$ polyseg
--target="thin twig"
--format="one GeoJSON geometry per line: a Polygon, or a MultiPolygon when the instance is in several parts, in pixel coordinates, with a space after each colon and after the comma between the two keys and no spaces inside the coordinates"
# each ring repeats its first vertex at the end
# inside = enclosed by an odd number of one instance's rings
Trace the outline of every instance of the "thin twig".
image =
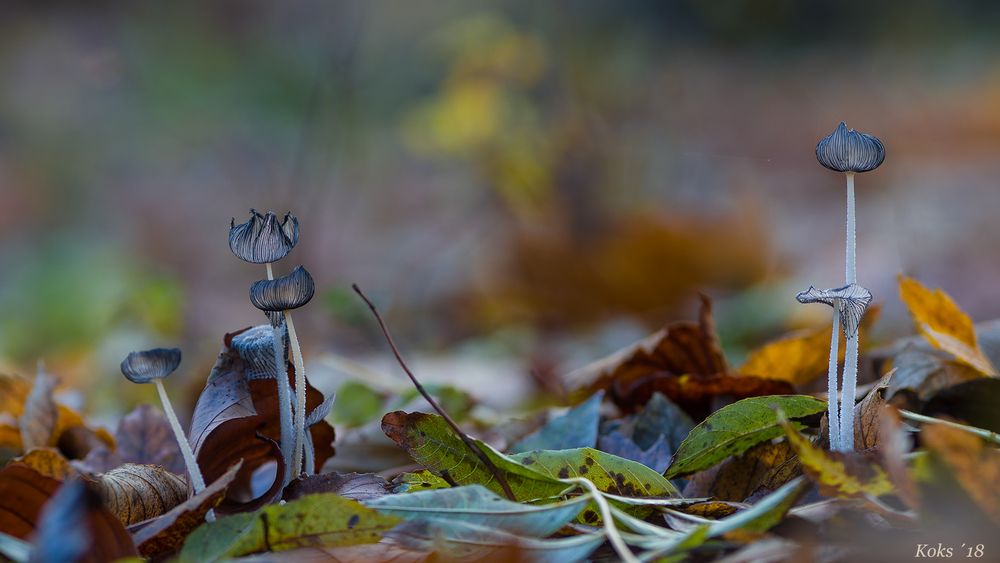
{"type": "Polygon", "coordinates": [[[425,389],[405,363],[393,339],[380,314],[375,306],[356,284],[352,284],[352,288],[367,305],[375,317],[386,340],[400,366],[423,397],[447,423],[466,445],[490,471],[497,480],[509,500],[516,501],[516,498],[506,479],[482,449],[466,434],[462,431],[456,423],[425,389]]]}
{"type": "Polygon", "coordinates": [[[1000,444],[1000,434],[981,428],[965,425],[942,419],[927,416],[900,408],[899,412],[902,418],[917,422],[926,423],[939,424],[971,433],[989,441],[1000,444]]]}

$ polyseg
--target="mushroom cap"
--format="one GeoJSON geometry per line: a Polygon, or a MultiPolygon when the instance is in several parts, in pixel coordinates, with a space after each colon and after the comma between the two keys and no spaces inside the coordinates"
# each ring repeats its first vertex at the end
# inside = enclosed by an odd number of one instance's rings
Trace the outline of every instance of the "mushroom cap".
{"type": "Polygon", "coordinates": [[[181,350],[177,348],[157,348],[148,350],[131,352],[122,362],[120,367],[123,374],[126,378],[134,383],[148,383],[155,379],[165,378],[175,371],[179,365],[182,357],[181,350]]]}
{"type": "Polygon", "coordinates": [[[260,264],[274,262],[286,256],[299,241],[299,227],[297,218],[288,212],[280,222],[275,214],[270,211],[263,215],[251,208],[249,221],[238,225],[232,218],[229,239],[230,250],[243,261],[260,264]]]}
{"type": "MultiPolygon", "coordinates": [[[[245,364],[245,376],[247,380],[264,379],[275,379],[276,365],[274,357],[274,329],[270,324],[255,326],[240,333],[231,339],[231,348],[236,351],[245,364]]],[[[281,339],[286,339],[286,329],[282,323],[278,331],[281,339]]],[[[288,346],[282,348],[287,351],[288,346]]]]}
{"type": "Polygon", "coordinates": [[[823,303],[837,309],[845,335],[849,338],[855,334],[862,318],[872,300],[872,294],[868,289],[856,284],[850,284],[842,287],[825,290],[819,290],[812,286],[807,290],[797,294],[796,299],[801,303],[823,303]]]}
{"type": "Polygon", "coordinates": [[[816,147],[816,157],[821,165],[832,170],[842,172],[866,172],[874,169],[881,165],[885,157],[885,150],[881,141],[874,136],[847,128],[846,123],[841,122],[834,132],[820,140],[816,147]]]}
{"type": "Polygon", "coordinates": [[[250,289],[250,299],[254,306],[264,311],[281,311],[294,309],[302,306],[309,302],[315,293],[315,286],[313,278],[303,266],[298,266],[290,274],[270,280],[260,280],[253,283],[250,289]]]}

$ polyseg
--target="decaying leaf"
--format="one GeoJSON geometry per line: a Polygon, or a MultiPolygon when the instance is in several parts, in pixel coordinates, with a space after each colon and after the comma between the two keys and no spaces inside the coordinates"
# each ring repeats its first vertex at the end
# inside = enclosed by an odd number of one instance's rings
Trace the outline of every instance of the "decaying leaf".
{"type": "Polygon", "coordinates": [[[892,365],[895,373],[884,396],[888,401],[902,391],[910,391],[921,401],[925,401],[941,390],[964,382],[983,379],[982,374],[966,364],[946,357],[943,352],[931,350],[925,351],[908,344],[892,358],[892,365]]]}
{"type": "MultiPolygon", "coordinates": [[[[797,386],[801,386],[826,373],[828,369],[832,326],[828,322],[823,327],[798,331],[781,337],[750,352],[744,364],[739,368],[738,372],[745,375],[752,375],[785,381],[797,386]]],[[[865,334],[877,319],[880,309],[877,304],[869,308],[861,323],[862,343],[867,342],[865,334]]],[[[843,362],[846,346],[843,333],[840,333],[839,361],[843,362]]]]}
{"type": "Polygon", "coordinates": [[[0,470],[0,531],[19,539],[29,539],[36,526],[43,507],[59,487],[60,481],[43,475],[23,463],[13,461],[0,470]]]}
{"type": "Polygon", "coordinates": [[[600,405],[604,395],[604,391],[598,391],[589,398],[560,416],[555,417],[535,432],[525,437],[511,447],[509,453],[518,453],[538,449],[564,449],[595,446],[597,441],[600,405]]]}
{"type": "Polygon", "coordinates": [[[149,465],[125,464],[106,473],[95,475],[88,480],[105,504],[126,526],[162,515],[183,502],[188,498],[189,487],[184,479],[159,466],[149,465]]]}
{"type": "Polygon", "coordinates": [[[450,487],[451,485],[435,474],[425,469],[417,472],[408,472],[399,475],[392,480],[392,493],[396,494],[401,493],[414,492],[424,490],[430,490],[450,487]]]}
{"type": "Polygon", "coordinates": [[[22,446],[25,451],[35,448],[48,446],[52,440],[56,427],[58,412],[53,393],[56,383],[55,379],[43,370],[39,369],[31,389],[24,404],[23,410],[18,422],[20,430],[22,446]]]}
{"type": "Polygon", "coordinates": [[[995,525],[1000,526],[1000,489],[996,486],[1000,479],[1000,451],[987,446],[982,439],[970,433],[940,424],[929,424],[924,426],[921,432],[921,439],[928,449],[950,469],[956,480],[969,497],[995,525]]]}
{"type": "Polygon", "coordinates": [[[889,372],[874,386],[859,404],[855,405],[854,412],[855,421],[854,436],[854,441],[856,449],[865,449],[876,448],[879,444],[881,423],[880,417],[886,404],[884,394],[893,376],[893,372],[889,372]]]}
{"type": "Polygon", "coordinates": [[[384,496],[391,493],[391,485],[383,478],[373,473],[324,473],[315,475],[302,476],[292,481],[286,488],[283,495],[284,500],[294,500],[310,494],[323,493],[333,493],[357,501],[366,501],[384,496]]]}
{"type": "Polygon", "coordinates": [[[675,454],[673,462],[665,474],[669,478],[682,476],[706,469],[733,455],[738,455],[759,443],[780,436],[783,432],[774,408],[780,408],[789,418],[798,418],[823,412],[826,408],[826,403],[812,397],[800,395],[757,397],[743,400],[720,409],[694,428],[675,454]]]}
{"type": "Polygon", "coordinates": [[[317,493],[283,504],[270,505],[253,513],[235,514],[201,526],[188,537],[179,556],[181,562],[205,563],[265,551],[280,551],[309,546],[339,546],[372,543],[378,542],[383,534],[395,526],[400,520],[393,516],[381,514],[352,500],[328,493],[317,493]]]}
{"type": "Polygon", "coordinates": [[[973,322],[955,303],[946,293],[939,289],[930,290],[914,279],[900,275],[898,280],[901,298],[909,310],[918,331],[934,346],[951,354],[958,360],[977,370],[982,374],[994,377],[998,375],[996,369],[979,347],[973,322]]]}
{"type": "MultiPolygon", "coordinates": [[[[243,460],[241,471],[227,491],[226,499],[218,508],[219,513],[252,510],[261,506],[279,496],[283,479],[284,462],[276,441],[280,439],[280,423],[276,379],[247,378],[248,366],[252,366],[252,359],[243,359],[237,349],[231,347],[232,338],[240,332],[225,335],[223,348],[200,396],[192,418],[191,435],[194,452],[206,480],[211,481],[217,479],[239,460],[243,460]],[[255,497],[251,483],[251,477],[257,469],[272,463],[279,469],[268,491],[255,497]]],[[[324,420],[309,427],[315,451],[315,466],[320,467],[332,454],[333,428],[324,420]]],[[[312,412],[324,402],[323,395],[307,383],[307,412],[312,412]]],[[[289,365],[288,378],[293,379],[293,367],[289,365]]]]}
{"type": "Polygon", "coordinates": [[[636,380],[629,384],[623,384],[616,381],[613,385],[611,395],[616,404],[627,411],[647,403],[654,394],[661,393],[683,409],[694,420],[700,421],[719,408],[733,402],[752,397],[767,396],[788,395],[794,392],[792,385],[787,382],[748,376],[737,376],[726,374],[718,374],[707,376],[686,375],[678,377],[671,375],[655,374],[636,380]]]}
{"type": "Polygon", "coordinates": [[[238,464],[230,468],[223,476],[207,485],[205,489],[170,510],[161,516],[146,523],[139,523],[133,535],[134,542],[144,557],[160,559],[180,549],[188,535],[199,526],[205,522],[206,514],[223,500],[226,489],[236,476],[240,468],[238,464]]]}
{"type": "Polygon", "coordinates": [[[904,429],[898,411],[889,405],[880,406],[882,412],[878,417],[879,426],[878,451],[879,460],[898,497],[911,509],[918,509],[920,504],[919,493],[916,483],[907,466],[905,457],[912,447],[907,433],[904,429]]]}
{"type": "Polygon", "coordinates": [[[783,417],[780,422],[790,444],[795,451],[806,473],[819,488],[822,494],[833,496],[855,497],[869,495],[877,497],[894,491],[883,469],[860,454],[852,452],[846,453],[825,451],[816,446],[783,417]]]}
{"type": "Polygon", "coordinates": [[[637,445],[633,439],[618,431],[612,431],[600,437],[598,444],[598,450],[637,462],[658,472],[663,472],[668,467],[674,451],[667,442],[665,436],[661,435],[657,441],[644,450],[637,445]]]}
{"type": "Polygon", "coordinates": [[[31,450],[26,454],[13,460],[24,464],[43,475],[60,481],[64,481],[78,473],[64,456],[57,450],[53,448],[37,448],[31,450]]]}
{"type": "Polygon", "coordinates": [[[718,500],[742,502],[762,487],[770,491],[779,487],[801,473],[801,468],[796,459],[794,451],[786,440],[775,441],[771,440],[758,444],[741,454],[731,458],[712,468],[690,476],[684,491],[684,497],[711,497],[718,500]]]}
{"type": "Polygon", "coordinates": [[[116,449],[100,448],[92,450],[78,466],[83,470],[94,473],[106,472],[125,463],[148,464],[159,465],[176,474],[183,475],[186,471],[178,444],[166,418],[161,411],[148,404],[141,404],[134,409],[120,420],[115,432],[116,449]]]}
{"type": "Polygon", "coordinates": [[[512,460],[553,478],[584,477],[593,482],[599,490],[626,497],[670,497],[678,495],[676,488],[659,473],[638,463],[590,448],[579,448],[568,450],[538,450],[509,456],[512,460]]]}

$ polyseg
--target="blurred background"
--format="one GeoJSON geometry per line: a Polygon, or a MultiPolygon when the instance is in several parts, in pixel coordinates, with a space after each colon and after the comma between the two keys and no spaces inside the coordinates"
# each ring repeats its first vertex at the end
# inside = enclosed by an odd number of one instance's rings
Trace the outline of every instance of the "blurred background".
{"type": "Polygon", "coordinates": [[[380,373],[401,382],[372,319],[349,287],[356,282],[379,304],[400,344],[425,378],[458,381],[489,401],[516,400],[558,373],[603,355],[675,319],[693,318],[699,290],[713,297],[719,330],[734,364],[749,348],[792,328],[829,323],[828,309],[797,306],[793,294],[809,285],[833,287],[843,283],[845,179],[815,162],[814,145],[841,121],[882,138],[888,153],[883,167],[858,177],[858,272],[883,306],[877,337],[884,341],[913,331],[894,287],[901,271],[948,291],[978,322],[1000,316],[996,295],[1000,158],[1000,5],[990,2],[604,1],[206,1],[101,2],[5,1],[0,32],[0,369],[30,374],[39,358],[95,412],[121,412],[149,390],[127,387],[116,366],[130,349],[179,344],[186,357],[174,386],[200,390],[225,334],[265,320],[248,302],[247,289],[265,270],[234,258],[226,245],[230,218],[245,222],[249,208],[295,213],[301,222],[302,241],[276,271],[304,264],[318,281],[316,299],[294,314],[317,386],[330,393],[346,374],[380,373]]]}

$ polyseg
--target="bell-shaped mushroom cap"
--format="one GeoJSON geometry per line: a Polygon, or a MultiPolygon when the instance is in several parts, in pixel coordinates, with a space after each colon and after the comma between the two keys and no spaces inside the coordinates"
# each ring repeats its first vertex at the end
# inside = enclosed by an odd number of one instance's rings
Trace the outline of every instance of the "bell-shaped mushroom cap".
{"type": "Polygon", "coordinates": [[[834,308],[838,311],[843,329],[846,337],[850,338],[857,333],[860,322],[872,299],[872,295],[868,289],[856,284],[851,284],[843,287],[826,290],[819,290],[811,286],[808,290],[798,293],[796,297],[800,303],[824,303],[834,308]]]}
{"type": "Polygon", "coordinates": [[[842,172],[866,172],[874,169],[881,165],[885,157],[885,148],[879,139],[871,135],[848,129],[845,123],[841,122],[833,133],[819,141],[816,148],[816,157],[820,164],[829,169],[842,172]]]}
{"type": "Polygon", "coordinates": [[[161,379],[166,377],[176,370],[181,361],[181,350],[176,348],[157,348],[149,350],[132,352],[122,361],[120,368],[123,374],[127,379],[135,383],[147,383],[155,379],[161,379]]]}
{"type": "MultiPolygon", "coordinates": [[[[247,380],[262,379],[274,379],[276,367],[274,356],[274,329],[269,325],[258,325],[242,332],[232,338],[230,345],[245,363],[245,376],[247,380]]],[[[286,339],[285,327],[282,322],[279,329],[280,338],[286,339]]],[[[289,349],[285,345],[284,350],[289,349]]]]}
{"type": "Polygon", "coordinates": [[[299,238],[299,228],[297,218],[287,213],[280,224],[277,217],[272,211],[262,215],[251,208],[249,221],[236,226],[234,218],[231,222],[231,228],[229,236],[229,244],[232,251],[236,256],[245,261],[260,264],[274,262],[286,256],[294,247],[297,243],[299,238]]]}
{"type": "Polygon", "coordinates": [[[314,296],[315,286],[312,276],[302,266],[298,266],[290,274],[271,280],[260,280],[253,283],[250,289],[250,299],[254,306],[264,311],[281,311],[294,309],[303,306],[314,296]]]}

